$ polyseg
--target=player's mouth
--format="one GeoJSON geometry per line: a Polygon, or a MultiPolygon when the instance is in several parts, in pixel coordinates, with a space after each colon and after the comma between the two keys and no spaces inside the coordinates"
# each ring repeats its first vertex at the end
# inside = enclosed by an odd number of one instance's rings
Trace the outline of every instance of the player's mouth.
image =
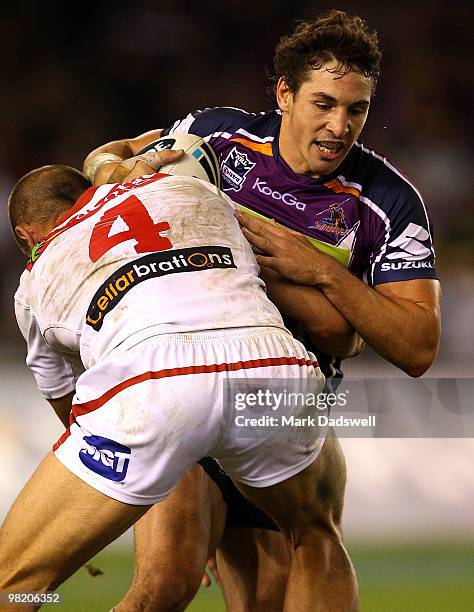
{"type": "Polygon", "coordinates": [[[337,159],[343,150],[344,148],[344,143],[339,141],[314,141],[314,143],[319,152],[320,156],[327,161],[331,161],[337,159]]]}

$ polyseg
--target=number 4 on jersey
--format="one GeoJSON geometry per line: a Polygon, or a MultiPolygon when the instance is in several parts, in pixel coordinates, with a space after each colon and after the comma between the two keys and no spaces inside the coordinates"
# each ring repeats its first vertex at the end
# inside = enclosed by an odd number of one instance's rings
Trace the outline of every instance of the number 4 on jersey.
{"type": "Polygon", "coordinates": [[[154,223],[143,203],[135,196],[130,196],[123,202],[105,212],[93,229],[89,246],[90,261],[95,262],[109,250],[120,243],[132,239],[136,240],[135,251],[138,253],[162,251],[171,248],[172,244],[168,238],[161,236],[160,232],[170,229],[169,223],[165,222],[154,223]],[[119,216],[129,228],[110,236],[109,234],[112,226],[119,216]]]}

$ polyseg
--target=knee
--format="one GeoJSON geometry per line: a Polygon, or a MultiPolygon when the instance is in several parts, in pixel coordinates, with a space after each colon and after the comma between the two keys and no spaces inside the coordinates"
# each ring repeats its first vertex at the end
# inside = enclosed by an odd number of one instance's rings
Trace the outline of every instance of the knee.
{"type": "Polygon", "coordinates": [[[200,585],[202,574],[196,571],[185,572],[181,567],[178,574],[178,568],[170,568],[170,571],[159,570],[147,576],[135,577],[132,586],[120,604],[116,606],[116,612],[180,612],[186,608],[195,595],[200,585]]]}
{"type": "Polygon", "coordinates": [[[311,543],[319,548],[325,548],[329,549],[343,547],[341,529],[328,517],[314,516],[311,515],[302,517],[300,521],[296,521],[289,530],[289,535],[291,542],[292,548],[295,549],[303,545],[311,543]]]}
{"type": "Polygon", "coordinates": [[[356,583],[355,573],[354,568],[343,542],[341,532],[334,524],[321,522],[304,526],[302,529],[297,529],[291,533],[291,543],[293,554],[297,554],[304,563],[310,563],[310,559],[317,558],[320,571],[331,573],[335,570],[345,576],[351,576],[354,583],[356,583]]]}

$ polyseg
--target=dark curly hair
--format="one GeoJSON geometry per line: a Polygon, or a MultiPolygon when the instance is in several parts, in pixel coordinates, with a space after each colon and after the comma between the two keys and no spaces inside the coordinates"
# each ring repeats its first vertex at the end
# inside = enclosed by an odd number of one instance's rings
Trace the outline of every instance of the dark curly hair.
{"type": "Polygon", "coordinates": [[[281,76],[292,92],[296,92],[300,86],[307,78],[310,70],[319,69],[329,61],[336,61],[337,65],[332,72],[342,75],[352,71],[359,72],[371,80],[374,93],[382,57],[377,32],[369,32],[366,22],[361,17],[347,15],[344,11],[330,10],[313,20],[301,22],[290,36],[285,35],[279,41],[276,47],[274,57],[274,73],[271,77],[271,94],[281,76]]]}

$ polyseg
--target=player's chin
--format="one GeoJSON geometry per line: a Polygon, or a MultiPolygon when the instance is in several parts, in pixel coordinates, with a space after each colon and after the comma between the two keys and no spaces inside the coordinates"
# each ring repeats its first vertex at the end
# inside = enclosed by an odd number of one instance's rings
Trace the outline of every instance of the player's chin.
{"type": "Polygon", "coordinates": [[[343,158],[340,160],[330,160],[332,161],[324,160],[312,160],[309,165],[311,169],[311,175],[315,176],[326,175],[331,174],[340,164],[343,158]]]}
{"type": "Polygon", "coordinates": [[[330,159],[326,156],[317,153],[313,157],[311,166],[315,174],[329,174],[336,170],[338,166],[342,163],[347,153],[347,150],[341,150],[336,157],[335,155],[330,159]]]}

